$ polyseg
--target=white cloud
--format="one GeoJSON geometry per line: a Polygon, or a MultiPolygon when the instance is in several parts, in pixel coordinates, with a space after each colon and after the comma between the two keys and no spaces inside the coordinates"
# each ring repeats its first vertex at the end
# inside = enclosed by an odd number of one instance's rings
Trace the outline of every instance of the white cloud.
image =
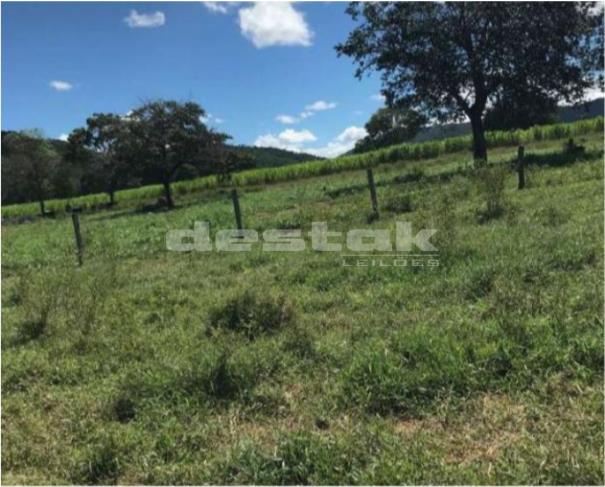
{"type": "Polygon", "coordinates": [[[338,103],[332,102],[328,102],[320,100],[306,106],[305,105],[305,110],[300,113],[298,117],[294,116],[281,114],[276,117],[275,120],[283,124],[295,124],[301,121],[314,115],[316,112],[321,111],[332,109],[336,107],[338,103]]]}
{"type": "Polygon", "coordinates": [[[367,132],[365,128],[362,127],[350,126],[338,135],[335,139],[338,142],[347,144],[352,142],[354,143],[359,140],[367,136],[367,132]]]}
{"type": "Polygon", "coordinates": [[[57,91],[68,91],[72,89],[73,87],[74,86],[70,83],[66,81],[56,80],[54,80],[49,83],[50,87],[57,91]]]}
{"type": "Polygon", "coordinates": [[[305,105],[305,110],[313,112],[314,111],[322,111],[331,109],[336,108],[337,104],[333,102],[328,102],[321,100],[319,100],[315,102],[306,106],[305,105]]]}
{"type": "Polygon", "coordinates": [[[584,94],[584,100],[588,101],[596,99],[605,97],[605,93],[604,93],[602,88],[600,87],[593,87],[587,89],[584,94]]]}
{"type": "Polygon", "coordinates": [[[350,126],[344,130],[324,146],[315,148],[304,147],[305,143],[316,141],[316,136],[307,130],[296,131],[292,129],[285,130],[277,136],[271,133],[259,136],[254,143],[255,146],[262,147],[273,147],[288,150],[295,152],[304,152],[316,155],[322,157],[335,157],[351,150],[354,146],[356,142],[367,135],[366,130],[362,127],[350,126]]]}
{"type": "Polygon", "coordinates": [[[212,124],[220,124],[224,123],[224,119],[217,117],[210,113],[206,113],[206,115],[204,116],[200,116],[200,121],[203,123],[207,125],[212,124]]]}
{"type": "Polygon", "coordinates": [[[152,13],[139,13],[135,10],[131,10],[129,16],[123,19],[128,26],[132,28],[151,28],[158,27],[164,25],[166,20],[163,12],[159,11],[152,13]]]}
{"type": "Polygon", "coordinates": [[[353,114],[357,116],[363,115],[363,110],[357,110],[353,111],[353,114]]]}
{"type": "Polygon", "coordinates": [[[290,2],[256,2],[250,7],[239,9],[239,24],[242,34],[251,41],[257,48],[261,48],[278,45],[295,45],[310,46],[313,34],[306,22],[303,14],[294,9],[290,2]]]}
{"type": "Polygon", "coordinates": [[[383,95],[379,93],[380,94],[374,94],[370,96],[370,100],[371,99],[375,101],[384,102],[386,101],[386,97],[383,95]]]}
{"type": "Polygon", "coordinates": [[[267,134],[258,136],[253,145],[260,147],[274,147],[295,152],[299,152],[303,150],[301,146],[305,143],[315,141],[316,139],[315,135],[310,131],[305,129],[298,131],[291,129],[286,129],[276,136],[273,134],[267,134]]]}
{"type": "Polygon", "coordinates": [[[293,129],[287,129],[279,134],[279,139],[287,143],[292,144],[301,144],[307,142],[315,141],[316,139],[315,135],[307,129],[297,131],[293,129]]]}
{"type": "MultiPolygon", "coordinates": [[[[605,92],[603,92],[602,88],[593,86],[585,90],[584,95],[581,102],[586,102],[601,98],[605,98],[605,92]]],[[[564,101],[560,101],[559,105],[564,106],[571,106],[576,104],[574,103],[569,103],[564,101]]]]}
{"type": "Polygon", "coordinates": [[[287,115],[281,114],[283,115],[279,115],[274,119],[277,121],[283,124],[294,124],[298,122],[298,118],[288,115],[287,115]]]}
{"type": "Polygon", "coordinates": [[[367,135],[367,131],[362,127],[350,126],[343,131],[325,146],[317,148],[305,148],[304,151],[317,156],[330,158],[338,156],[353,149],[357,141],[363,138],[367,135]]]}
{"type": "Polygon", "coordinates": [[[217,13],[226,14],[228,11],[227,2],[202,2],[207,9],[211,12],[213,13],[217,13]]]}
{"type": "Polygon", "coordinates": [[[278,137],[273,134],[266,134],[257,137],[254,143],[255,146],[260,147],[272,147],[285,149],[292,150],[283,142],[278,137]]]}
{"type": "Polygon", "coordinates": [[[58,140],[65,141],[67,141],[69,136],[67,135],[69,134],[63,133],[59,135],[58,140]]]}
{"type": "Polygon", "coordinates": [[[601,1],[597,1],[599,2],[594,2],[594,4],[589,9],[591,14],[594,15],[603,15],[603,14],[605,10],[605,3],[601,1]]]}

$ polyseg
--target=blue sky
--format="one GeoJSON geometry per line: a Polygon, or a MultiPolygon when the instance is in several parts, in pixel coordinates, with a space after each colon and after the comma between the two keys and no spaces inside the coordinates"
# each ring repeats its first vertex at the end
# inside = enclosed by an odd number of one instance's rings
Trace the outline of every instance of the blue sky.
{"type": "Polygon", "coordinates": [[[2,3],[2,130],[41,128],[47,136],[57,138],[84,124],[86,117],[95,112],[125,113],[144,99],[162,98],[197,101],[210,115],[209,124],[232,135],[236,143],[276,146],[331,156],[348,150],[363,133],[363,124],[382,103],[378,95],[380,84],[377,76],[361,80],[354,79],[354,66],[348,58],[337,58],[333,45],[345,39],[354,24],[345,13],[346,3],[234,3],[189,2],[185,3],[109,3],[31,2],[33,3],[2,3]]]}

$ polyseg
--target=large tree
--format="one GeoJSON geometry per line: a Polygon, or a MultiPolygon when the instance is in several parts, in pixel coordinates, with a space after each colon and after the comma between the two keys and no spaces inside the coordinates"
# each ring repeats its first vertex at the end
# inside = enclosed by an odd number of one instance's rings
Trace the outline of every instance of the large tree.
{"type": "Polygon", "coordinates": [[[52,178],[59,160],[59,156],[49,142],[43,138],[41,133],[37,131],[25,131],[23,132],[10,132],[3,135],[2,139],[3,159],[2,163],[3,175],[3,186],[7,186],[20,195],[26,201],[38,200],[41,216],[46,216],[45,201],[49,195],[52,178]]]}
{"type": "Polygon", "coordinates": [[[338,54],[352,57],[358,66],[355,74],[359,77],[371,69],[380,72],[387,104],[411,107],[442,121],[468,118],[472,126],[475,159],[486,160],[487,154],[484,132],[484,114],[489,101],[493,101],[505,90],[537,91],[553,99],[577,102],[602,73],[603,13],[593,2],[380,2],[380,3],[351,3],[346,10],[358,24],[345,42],[336,46],[338,54]]]}
{"type": "Polygon", "coordinates": [[[382,107],[373,114],[365,125],[368,135],[356,143],[355,148],[355,152],[361,152],[391,145],[402,143],[410,140],[414,138],[420,129],[426,122],[426,118],[421,114],[411,109],[382,107]]]}
{"type": "Polygon", "coordinates": [[[202,122],[205,112],[198,104],[191,102],[182,103],[160,100],[148,102],[133,111],[129,117],[133,140],[132,153],[139,163],[141,169],[145,176],[163,185],[165,202],[168,207],[174,207],[171,189],[171,183],[178,170],[184,166],[191,166],[199,168],[212,163],[211,155],[216,152],[217,144],[222,144],[226,136],[212,131],[202,122]]]}
{"type": "Polygon", "coordinates": [[[85,163],[88,167],[89,173],[93,173],[101,180],[101,184],[108,195],[110,205],[115,204],[115,193],[121,184],[125,181],[130,169],[128,164],[129,158],[129,150],[132,142],[127,120],[119,115],[108,113],[96,113],[87,119],[85,128],[76,129],[70,135],[68,141],[69,145],[67,154],[77,161],[85,163]]]}

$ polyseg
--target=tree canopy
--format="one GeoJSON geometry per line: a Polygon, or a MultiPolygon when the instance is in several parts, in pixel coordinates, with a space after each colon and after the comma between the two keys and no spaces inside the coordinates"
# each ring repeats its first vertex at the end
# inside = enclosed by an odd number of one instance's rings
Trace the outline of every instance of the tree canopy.
{"type": "Polygon", "coordinates": [[[120,184],[125,181],[132,168],[128,166],[129,158],[129,149],[131,144],[129,127],[124,117],[109,113],[96,113],[87,119],[85,128],[80,128],[73,131],[68,138],[68,154],[74,163],[84,162],[94,167],[94,175],[109,196],[111,205],[114,204],[114,195],[120,184]]]}
{"type": "Polygon", "coordinates": [[[390,106],[403,106],[415,109],[429,117],[444,121],[458,120],[467,117],[472,124],[475,159],[486,160],[487,156],[484,134],[484,116],[487,105],[507,90],[540,93],[554,100],[564,100],[571,103],[579,101],[587,88],[602,80],[603,64],[603,13],[590,2],[370,2],[350,4],[346,11],[360,24],[349,34],[347,41],[336,46],[338,54],[349,56],[357,63],[357,77],[371,70],[380,71],[384,94],[390,106]]]}
{"type": "Polygon", "coordinates": [[[411,109],[383,107],[376,111],[365,125],[368,135],[356,143],[355,152],[362,152],[378,148],[401,143],[408,141],[414,138],[420,129],[426,122],[426,118],[421,114],[411,109]]]}
{"type": "Polygon", "coordinates": [[[5,185],[8,191],[14,192],[13,199],[30,198],[39,202],[41,215],[45,217],[45,199],[47,199],[52,180],[59,157],[57,153],[49,142],[44,139],[39,132],[3,132],[2,137],[3,156],[2,165],[2,177],[5,183],[3,187],[3,201],[8,196],[5,192],[5,185]],[[7,180],[11,182],[10,186],[6,184],[7,180]]]}
{"type": "Polygon", "coordinates": [[[212,155],[216,155],[228,136],[208,129],[202,120],[206,112],[197,104],[193,102],[179,103],[175,101],[158,100],[149,102],[132,111],[128,118],[131,129],[131,154],[142,171],[163,185],[166,204],[170,207],[174,206],[170,186],[177,171],[185,165],[197,167],[212,164],[212,155]]]}

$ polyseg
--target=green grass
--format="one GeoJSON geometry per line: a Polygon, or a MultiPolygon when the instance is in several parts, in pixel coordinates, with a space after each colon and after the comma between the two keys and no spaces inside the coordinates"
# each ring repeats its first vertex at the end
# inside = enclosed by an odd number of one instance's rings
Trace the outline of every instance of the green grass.
{"type": "MultiPolygon", "coordinates": [[[[357,155],[344,156],[330,160],[311,161],[277,167],[248,170],[237,173],[233,176],[233,184],[240,186],[267,184],[325,175],[375,166],[386,163],[432,159],[445,155],[470,150],[472,146],[472,137],[468,135],[420,143],[406,143],[357,155]]],[[[604,126],[603,116],[571,123],[565,123],[534,127],[523,130],[487,132],[486,139],[488,148],[510,147],[535,142],[555,140],[603,132],[604,126]]],[[[92,194],[66,200],[49,200],[46,205],[47,210],[59,213],[64,212],[67,204],[93,210],[103,207],[107,202],[107,194],[92,194]]],[[[115,194],[117,201],[123,204],[139,203],[156,199],[163,195],[162,185],[150,185],[143,187],[119,191],[115,194]]],[[[176,198],[221,186],[214,175],[191,180],[174,183],[173,188],[176,198]]],[[[12,218],[37,215],[39,213],[38,202],[29,204],[7,205],[2,208],[2,218],[12,218]]]]}
{"type": "Polygon", "coordinates": [[[191,228],[195,220],[211,221],[211,233],[234,226],[229,193],[220,187],[182,195],[174,211],[146,213],[131,205],[81,216],[85,244],[84,267],[77,268],[71,220],[66,217],[3,225],[2,266],[2,481],[7,484],[96,483],[211,484],[603,484],[603,134],[575,135],[588,151],[582,158],[561,155],[562,141],[539,140],[528,144],[527,189],[518,192],[510,163],[517,153],[514,145],[492,149],[488,176],[468,169],[468,153],[441,154],[421,161],[395,161],[375,166],[381,220],[368,223],[371,206],[363,169],[242,189],[240,199],[246,228],[300,228],[308,232],[312,221],[327,221],[334,232],[358,228],[394,229],[396,220],[411,221],[415,229],[434,227],[439,267],[343,267],[339,253],[268,253],[166,252],[164,242],[166,230],[191,228]],[[488,203],[501,183],[500,212],[487,215],[488,203]]]}

